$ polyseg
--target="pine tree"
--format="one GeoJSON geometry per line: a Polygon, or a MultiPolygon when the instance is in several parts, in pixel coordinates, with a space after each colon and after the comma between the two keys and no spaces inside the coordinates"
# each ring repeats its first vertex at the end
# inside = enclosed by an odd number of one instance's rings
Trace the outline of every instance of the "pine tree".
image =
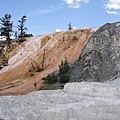
{"type": "Polygon", "coordinates": [[[61,83],[65,83],[69,82],[70,77],[69,76],[69,72],[70,68],[68,63],[66,58],[64,61],[62,60],[60,65],[59,66],[59,73],[60,81],[61,83]]]}
{"type": "Polygon", "coordinates": [[[1,18],[0,17],[1,30],[0,28],[1,34],[2,36],[6,36],[7,40],[7,47],[10,48],[11,41],[10,36],[11,36],[11,32],[14,32],[12,30],[13,24],[14,23],[10,21],[11,19],[11,15],[9,14],[5,14],[5,16],[1,18]]]}
{"type": "Polygon", "coordinates": [[[73,29],[71,25],[71,23],[69,23],[68,26],[68,30],[72,30],[73,29]]]}
{"type": "Polygon", "coordinates": [[[27,28],[25,26],[26,16],[25,15],[23,16],[22,17],[20,20],[17,21],[19,22],[18,29],[19,33],[18,37],[21,38],[23,38],[25,36],[27,28]]]}

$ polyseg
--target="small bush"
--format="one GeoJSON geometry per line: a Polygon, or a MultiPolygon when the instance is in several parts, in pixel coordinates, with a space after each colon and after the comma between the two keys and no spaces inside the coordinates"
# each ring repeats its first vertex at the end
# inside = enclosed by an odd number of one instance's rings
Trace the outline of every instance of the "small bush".
{"type": "Polygon", "coordinates": [[[69,76],[69,72],[70,68],[68,63],[66,58],[64,61],[62,60],[60,65],[59,66],[59,73],[60,83],[65,83],[69,82],[70,77],[69,76]]]}
{"type": "Polygon", "coordinates": [[[31,77],[34,76],[34,73],[31,73],[30,75],[31,77]]]}
{"type": "Polygon", "coordinates": [[[62,84],[69,82],[70,78],[69,73],[70,68],[68,63],[67,60],[67,59],[63,60],[62,60],[60,65],[59,66],[59,73],[55,74],[56,73],[50,74],[45,78],[45,84],[48,84],[46,85],[50,84],[54,84],[58,82],[60,84],[64,83],[62,84]]]}
{"type": "Polygon", "coordinates": [[[75,35],[74,37],[73,35],[72,40],[77,40],[78,39],[75,35]]]}
{"type": "Polygon", "coordinates": [[[36,71],[36,72],[40,72],[44,70],[43,69],[39,67],[38,67],[36,71]]]}
{"type": "Polygon", "coordinates": [[[68,65],[67,58],[64,62],[62,59],[61,64],[60,66],[59,64],[59,73],[60,75],[68,73],[70,69],[69,64],[68,65]]]}
{"type": "Polygon", "coordinates": [[[60,83],[65,83],[69,82],[70,77],[69,76],[68,74],[62,74],[60,77],[60,83]]]}
{"type": "Polygon", "coordinates": [[[57,77],[58,76],[54,75],[54,73],[52,74],[47,76],[45,80],[45,83],[48,84],[53,84],[57,82],[57,77]]]}

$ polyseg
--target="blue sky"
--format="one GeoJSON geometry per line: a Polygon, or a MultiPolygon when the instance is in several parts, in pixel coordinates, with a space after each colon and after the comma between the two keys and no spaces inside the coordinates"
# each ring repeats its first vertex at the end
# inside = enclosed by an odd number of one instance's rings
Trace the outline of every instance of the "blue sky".
{"type": "Polygon", "coordinates": [[[54,32],[57,30],[67,30],[68,26],[68,25],[71,21],[72,27],[78,28],[93,27],[95,27],[100,26],[108,22],[113,22],[120,21],[120,0],[1,0],[0,3],[0,18],[1,18],[6,14],[11,14],[12,16],[12,20],[14,24],[14,30],[17,30],[18,20],[24,15],[28,16],[27,17],[26,23],[25,25],[28,29],[27,33],[31,33],[34,35],[38,35],[50,33],[54,32]]]}

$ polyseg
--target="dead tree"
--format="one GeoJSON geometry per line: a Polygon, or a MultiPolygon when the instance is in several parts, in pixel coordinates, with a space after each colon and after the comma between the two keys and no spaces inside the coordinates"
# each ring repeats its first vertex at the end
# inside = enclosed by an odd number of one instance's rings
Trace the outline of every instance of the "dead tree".
{"type": "Polygon", "coordinates": [[[33,71],[38,72],[42,72],[40,71],[44,70],[44,66],[45,56],[45,50],[44,48],[43,59],[42,57],[42,62],[43,63],[39,64],[34,60],[32,58],[30,63],[31,69],[30,68],[29,72],[35,72],[33,71]]]}
{"type": "Polygon", "coordinates": [[[45,51],[46,47],[44,50],[42,63],[42,71],[44,69],[44,65],[45,57],[45,51]]]}
{"type": "Polygon", "coordinates": [[[35,71],[35,72],[39,72],[43,70],[41,68],[39,64],[38,66],[38,64],[35,60],[31,59],[31,63],[30,64],[32,68],[30,72],[35,71]]]}

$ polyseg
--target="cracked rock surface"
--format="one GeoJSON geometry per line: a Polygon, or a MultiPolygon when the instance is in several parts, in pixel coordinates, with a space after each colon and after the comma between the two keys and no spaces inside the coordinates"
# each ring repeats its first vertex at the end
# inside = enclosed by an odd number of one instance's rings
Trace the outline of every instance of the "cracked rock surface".
{"type": "Polygon", "coordinates": [[[120,71],[120,22],[115,22],[117,23],[108,23],[99,28],[97,31],[92,34],[87,43],[83,49],[79,59],[79,61],[76,61],[73,66],[71,70],[71,80],[77,81],[81,80],[82,81],[87,81],[102,82],[107,80],[112,79],[119,76],[120,71]]]}

